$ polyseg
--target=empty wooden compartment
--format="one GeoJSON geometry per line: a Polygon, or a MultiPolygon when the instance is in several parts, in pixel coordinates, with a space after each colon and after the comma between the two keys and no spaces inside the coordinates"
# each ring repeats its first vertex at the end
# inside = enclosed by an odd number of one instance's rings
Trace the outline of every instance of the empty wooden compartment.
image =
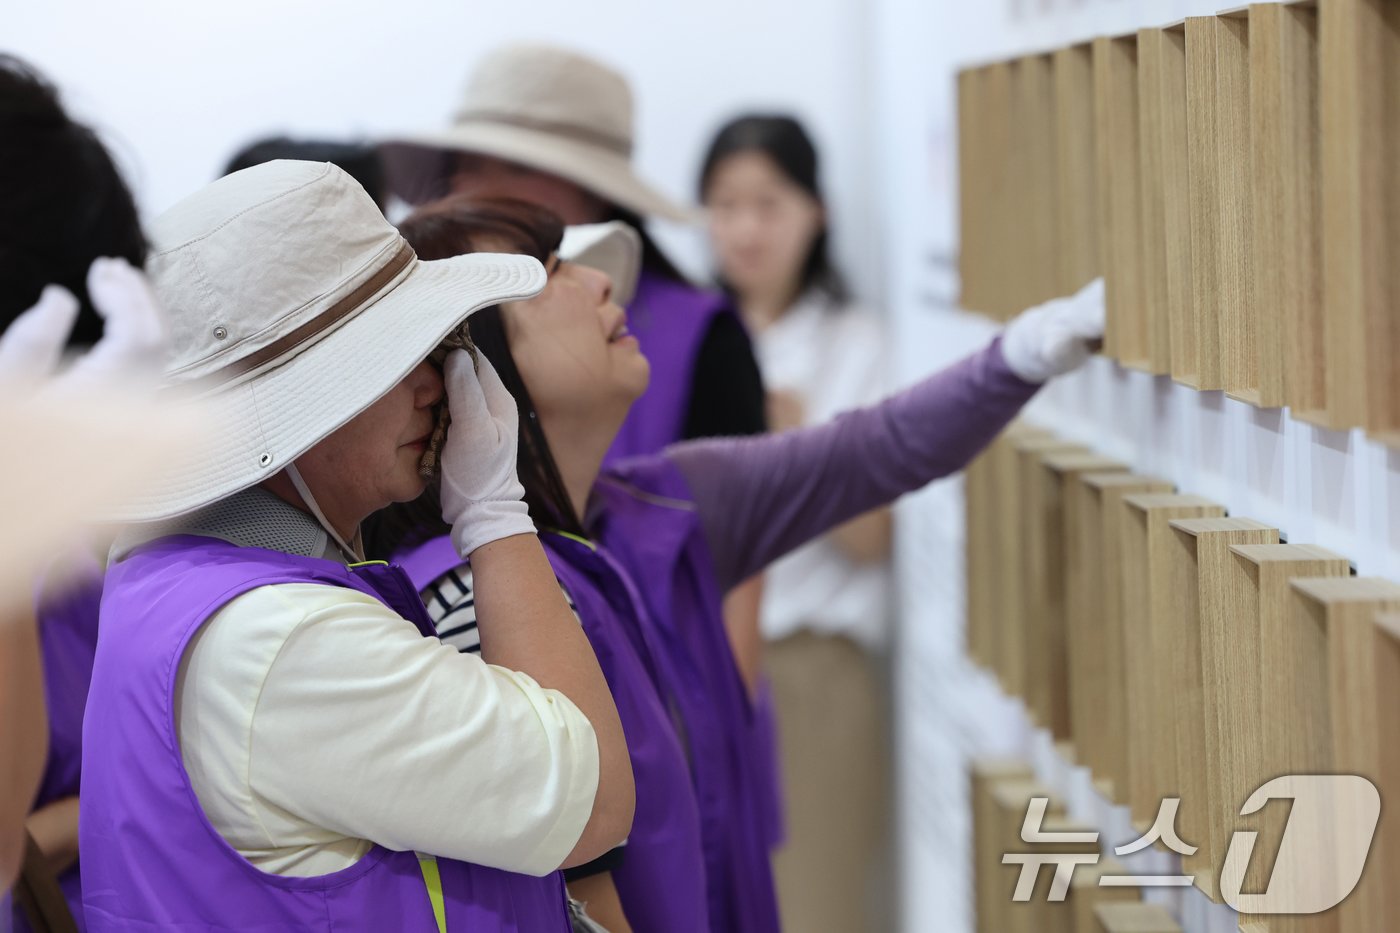
{"type": "Polygon", "coordinates": [[[1162,905],[1137,902],[1120,902],[1100,905],[1095,909],[1099,933],[1181,933],[1181,928],[1162,905]]]}
{"type": "MultiPolygon", "coordinates": [[[[1032,797],[1047,798],[1046,820],[1041,827],[1048,830],[1052,824],[1063,825],[1065,821],[1063,803],[1052,796],[1044,786],[1033,780],[1004,780],[992,784],[992,808],[995,815],[995,835],[1002,850],[997,856],[997,873],[991,886],[991,929],[1008,933],[1036,933],[1044,914],[1044,902],[1049,883],[1046,870],[1041,870],[1031,900],[1017,903],[1013,898],[1022,867],[1017,864],[1000,864],[1001,854],[1044,852],[1043,845],[1026,843],[1020,838],[1032,797]]],[[[1072,847],[1058,851],[1074,851],[1076,847],[1072,847]]]]}
{"type": "Polygon", "coordinates": [[[1160,630],[1168,623],[1163,616],[1172,599],[1167,578],[1155,569],[1166,566],[1169,523],[1172,519],[1224,517],[1224,508],[1197,495],[1135,494],[1124,497],[1118,516],[1121,523],[1121,589],[1127,710],[1128,801],[1134,825],[1150,826],[1168,789],[1167,775],[1175,775],[1175,746],[1161,740],[1174,734],[1174,725],[1162,713],[1170,707],[1170,687],[1165,656],[1158,643],[1160,630]]]}
{"type": "Polygon", "coordinates": [[[1070,492],[1078,476],[1090,472],[1125,471],[1123,463],[1091,452],[1069,451],[1043,455],[1040,460],[1041,467],[1033,503],[1028,500],[1028,533],[1039,534],[1038,571],[1031,574],[1027,581],[1030,604],[1038,607],[1039,617],[1030,621],[1034,631],[1028,632],[1028,644],[1032,646],[1027,665],[1034,672],[1029,684],[1030,700],[1038,721],[1049,729],[1056,740],[1071,738],[1068,647],[1067,590],[1070,578],[1081,570],[1069,563],[1069,542],[1078,536],[1077,514],[1068,508],[1070,492]]]}
{"type": "MultiPolygon", "coordinates": [[[[1367,735],[1357,743],[1335,733],[1335,727],[1369,733],[1365,721],[1348,722],[1346,716],[1368,716],[1354,701],[1358,687],[1351,678],[1367,676],[1367,667],[1377,659],[1370,653],[1358,659],[1353,639],[1374,629],[1377,613],[1400,611],[1400,584],[1378,578],[1336,577],[1293,579],[1290,610],[1276,627],[1276,638],[1265,638],[1265,718],[1265,741],[1276,758],[1273,763],[1276,774],[1313,774],[1345,772],[1352,766],[1376,763],[1375,744],[1394,745],[1393,733],[1367,735]],[[1339,749],[1349,757],[1345,764],[1335,756],[1339,749]]],[[[1373,863],[1352,897],[1355,901],[1309,919],[1311,924],[1296,929],[1357,930],[1393,930],[1385,921],[1386,886],[1394,887],[1395,879],[1376,869],[1385,867],[1373,863]],[[1381,911],[1380,917],[1370,914],[1371,907],[1381,911]]],[[[1342,841],[1328,836],[1315,841],[1318,873],[1329,870],[1336,860],[1330,849],[1342,841]]],[[[1269,845],[1274,827],[1280,832],[1286,816],[1277,804],[1264,810],[1273,818],[1265,821],[1264,845],[1269,845]]],[[[1374,637],[1365,639],[1367,652],[1375,650],[1376,642],[1374,637]]],[[[1370,709],[1371,716],[1384,713],[1370,709]]]]}
{"type": "Polygon", "coordinates": [[[978,146],[979,74],[978,69],[965,69],[957,74],[958,130],[959,238],[959,273],[960,285],[959,304],[966,309],[976,309],[981,299],[977,292],[980,282],[976,266],[980,239],[975,225],[980,217],[976,178],[976,161],[980,153],[978,146]]]}
{"type": "Polygon", "coordinates": [[[1093,44],[1095,128],[1099,185],[1099,238],[1103,255],[1107,313],[1105,353],[1127,366],[1146,370],[1149,358],[1144,313],[1142,265],[1142,235],[1139,137],[1137,36],[1097,38],[1093,44]]]}
{"type": "Polygon", "coordinates": [[[1056,123],[1056,167],[1058,178],[1057,214],[1060,225],[1057,254],[1059,266],[1058,295],[1072,294],[1101,274],[1101,265],[1097,210],[1098,186],[1096,171],[1092,53],[1090,44],[1082,44],[1058,50],[1053,55],[1053,75],[1056,123]]]}
{"type": "Polygon", "coordinates": [[[1060,585],[1051,575],[1062,576],[1059,558],[1051,551],[1061,538],[1057,507],[1046,503],[1042,474],[1044,457],[1056,454],[1089,454],[1085,447],[1052,436],[1017,439],[1014,444],[1020,488],[1017,500],[1019,508],[1013,539],[1021,542],[1019,569],[1023,577],[1019,582],[1020,611],[1007,631],[1017,642],[1012,651],[1017,669],[1013,670],[1013,692],[1025,701],[1029,712],[1037,725],[1049,729],[1052,725],[1044,699],[1048,694],[1046,658],[1049,650],[1049,631],[1045,623],[1047,594],[1060,585]]]}
{"type": "Polygon", "coordinates": [[[1066,599],[1071,729],[1081,760],[1097,780],[1108,780],[1110,797],[1125,800],[1126,757],[1118,753],[1126,741],[1126,722],[1120,582],[1120,523],[1117,518],[1122,497],[1134,493],[1170,493],[1173,485],[1157,478],[1121,472],[1083,473],[1069,488],[1066,508],[1071,520],[1071,533],[1066,545],[1068,567],[1066,599]]]}
{"type": "Polygon", "coordinates": [[[1109,856],[1103,856],[1096,865],[1078,867],[1071,882],[1068,900],[1071,917],[1071,922],[1068,928],[1076,933],[1097,933],[1098,927],[1095,910],[1101,904],[1139,901],[1142,897],[1139,889],[1129,887],[1101,886],[1098,881],[1106,875],[1123,875],[1127,873],[1126,869],[1121,863],[1109,856]]]}
{"type": "Polygon", "coordinates": [[[1074,618],[1082,618],[1085,648],[1074,652],[1075,663],[1084,665],[1085,690],[1071,695],[1080,712],[1074,714],[1088,736],[1089,753],[1086,762],[1096,777],[1107,780],[1116,803],[1128,803],[1128,754],[1127,671],[1124,662],[1123,563],[1123,498],[1138,493],[1171,493],[1174,486],[1163,479],[1127,474],[1086,474],[1080,478],[1085,491],[1080,510],[1085,517],[1085,564],[1089,576],[1075,601],[1085,609],[1074,611],[1074,618]],[[1095,575],[1091,555],[1096,548],[1102,559],[1095,575]],[[1098,541],[1092,538],[1095,519],[1099,525],[1098,541]],[[1101,588],[1095,593],[1091,587],[1097,582],[1101,588]]]}
{"type": "Polygon", "coordinates": [[[1230,564],[1234,561],[1230,546],[1278,544],[1278,530],[1244,517],[1172,520],[1167,533],[1171,539],[1163,544],[1168,558],[1160,569],[1168,578],[1158,592],[1170,595],[1170,601],[1153,620],[1161,622],[1157,650],[1169,672],[1171,706],[1163,711],[1174,725],[1174,754],[1165,760],[1175,761],[1176,772],[1165,774],[1163,779],[1181,800],[1177,826],[1183,841],[1198,848],[1195,854],[1184,858],[1184,870],[1194,877],[1196,885],[1216,900],[1220,898],[1210,860],[1213,811],[1210,796],[1210,776],[1220,769],[1210,749],[1205,718],[1216,714],[1206,707],[1206,663],[1213,664],[1203,640],[1205,604],[1220,602],[1230,564]]]}
{"type": "Polygon", "coordinates": [[[1000,835],[1001,825],[992,790],[998,782],[1018,781],[1024,783],[1032,779],[1030,764],[1017,759],[981,759],[973,761],[970,767],[971,798],[973,822],[973,873],[977,933],[1000,933],[993,922],[999,911],[998,882],[1002,873],[1001,856],[1006,847],[1000,835]]]}
{"type": "Polygon", "coordinates": [[[1326,0],[1320,6],[1320,52],[1319,75],[1321,102],[1324,305],[1326,309],[1327,401],[1331,423],[1338,426],[1363,426],[1378,433],[1400,430],[1400,314],[1400,264],[1394,255],[1400,238],[1400,177],[1394,169],[1400,162],[1400,109],[1395,106],[1396,87],[1400,87],[1400,8],[1391,0],[1326,0]]]}
{"type": "Polygon", "coordinates": [[[1051,439],[1049,432],[1019,423],[1005,433],[990,447],[990,507],[993,514],[989,563],[978,572],[989,591],[993,625],[990,640],[995,668],[1003,690],[1018,697],[1024,693],[1025,665],[1023,588],[1025,584],[1022,491],[1018,445],[1036,438],[1051,439]]]}
{"type": "Polygon", "coordinates": [[[1013,659],[1019,676],[1019,645],[1010,643],[1006,631],[1020,616],[1021,603],[1019,586],[1023,581],[1019,568],[1022,549],[1020,538],[1020,485],[1015,444],[1018,440],[1048,436],[1047,432],[1022,422],[1012,423],[969,467],[966,475],[965,504],[967,621],[967,648],[976,661],[994,671],[1004,689],[1010,691],[1013,659]],[[1014,658],[1007,653],[1016,650],[1014,658]]]}
{"type": "MultiPolygon", "coordinates": [[[[1265,639],[1274,626],[1265,621],[1285,617],[1292,597],[1288,581],[1301,577],[1343,577],[1350,571],[1347,559],[1320,547],[1296,544],[1232,545],[1219,593],[1202,602],[1202,656],[1205,679],[1205,721],[1208,760],[1215,764],[1208,774],[1212,832],[1205,843],[1212,876],[1219,881],[1231,835],[1243,827],[1239,811],[1254,790],[1278,773],[1265,746],[1265,639]]],[[[1255,877],[1249,890],[1263,890],[1268,878],[1255,877]]]]}
{"type": "MultiPolygon", "coordinates": [[[[1032,925],[1021,928],[1027,933],[1074,933],[1075,910],[1073,880],[1062,901],[1050,900],[1050,889],[1055,871],[1051,865],[1041,869],[1028,914],[1032,919],[1032,925]]],[[[1068,843],[1064,842],[1042,843],[1029,847],[1029,851],[1047,854],[1098,855],[1100,850],[1096,836],[1095,839],[1068,843]]],[[[1048,814],[1042,822],[1042,831],[1048,834],[1096,834],[1096,829],[1060,814],[1048,814]]],[[[1095,866],[1075,866],[1075,875],[1085,871],[1092,871],[1095,866]]]]}
{"type": "Polygon", "coordinates": [[[967,466],[963,475],[966,618],[964,634],[967,654],[974,663],[986,670],[994,671],[996,657],[994,603],[996,556],[994,482],[994,442],[967,466]]]}
{"type": "Polygon", "coordinates": [[[1195,378],[1182,380],[1202,390],[1223,389],[1221,338],[1220,251],[1221,174],[1217,136],[1218,111],[1217,60],[1219,21],[1216,17],[1190,17],[1185,22],[1185,50],[1187,101],[1187,131],[1192,298],[1191,303],[1196,345],[1195,378]]]}
{"type": "Polygon", "coordinates": [[[1260,405],[1272,407],[1287,404],[1295,417],[1317,423],[1326,423],[1326,362],[1321,277],[1321,194],[1318,89],[1318,18],[1315,4],[1268,4],[1250,6],[1250,81],[1253,154],[1254,303],[1256,311],[1260,405]]]}

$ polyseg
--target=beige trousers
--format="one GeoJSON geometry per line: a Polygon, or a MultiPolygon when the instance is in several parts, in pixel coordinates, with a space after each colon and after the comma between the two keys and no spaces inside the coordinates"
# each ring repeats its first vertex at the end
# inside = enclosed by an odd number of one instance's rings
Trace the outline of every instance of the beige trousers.
{"type": "Polygon", "coordinates": [[[773,859],[783,929],[788,933],[884,933],[892,929],[891,893],[887,891],[890,861],[889,802],[892,791],[886,678],[880,661],[848,638],[803,632],[767,645],[764,664],[771,682],[777,718],[785,806],[786,840],[773,859]]]}

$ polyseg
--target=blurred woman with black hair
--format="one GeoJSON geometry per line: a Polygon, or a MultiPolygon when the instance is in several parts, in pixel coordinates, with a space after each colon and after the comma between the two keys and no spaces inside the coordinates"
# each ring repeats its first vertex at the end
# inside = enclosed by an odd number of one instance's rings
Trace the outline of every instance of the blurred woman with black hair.
{"type": "MultiPolygon", "coordinates": [[[[149,327],[156,309],[138,272],[148,253],[134,201],[112,159],[91,129],[69,119],[53,87],[31,68],[14,57],[0,56],[0,330],[13,340],[28,339],[31,358],[47,345],[97,346],[88,359],[106,365],[157,355],[161,335],[149,327]],[[133,329],[132,313],[150,320],[133,329]],[[104,321],[113,325],[104,336],[104,321]]],[[[96,646],[102,563],[96,553],[79,549],[70,555],[70,564],[39,585],[34,612],[42,655],[43,690],[48,719],[48,750],[42,780],[25,828],[57,877],[80,930],[82,919],[78,866],[78,804],[83,716],[96,646]]],[[[8,672],[0,677],[7,692],[20,683],[37,690],[37,681],[8,672]]],[[[29,639],[26,626],[0,628],[0,635],[29,639]]],[[[0,645],[0,665],[17,664],[18,654],[0,645]]],[[[15,910],[15,930],[29,929],[25,916],[15,910]]],[[[19,721],[6,704],[4,724],[19,721]]],[[[27,709],[40,708],[29,696],[27,709]]],[[[47,369],[38,358],[29,363],[47,369]]]]}
{"type": "MultiPolygon", "coordinates": [[[[854,519],[777,561],[768,571],[760,615],[765,662],[777,716],[786,830],[784,844],[775,852],[774,871],[785,928],[813,932],[859,930],[870,909],[890,898],[878,888],[880,863],[887,857],[891,751],[886,723],[889,702],[884,665],[890,607],[890,509],[881,508],[854,519]],[[847,753],[832,757],[833,744],[847,753]]],[[[879,401],[886,389],[887,356],[881,321],[854,305],[829,255],[828,210],[820,189],[817,150],[799,121],[785,115],[745,115],[720,128],[703,160],[698,193],[709,214],[710,236],[719,279],[739,309],[753,338],[768,396],[768,419],[775,430],[823,423],[845,410],[879,401]]]]}

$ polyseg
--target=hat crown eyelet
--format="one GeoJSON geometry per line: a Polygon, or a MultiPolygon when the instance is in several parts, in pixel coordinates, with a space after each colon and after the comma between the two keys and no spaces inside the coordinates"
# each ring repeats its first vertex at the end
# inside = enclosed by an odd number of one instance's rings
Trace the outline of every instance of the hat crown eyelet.
{"type": "Polygon", "coordinates": [[[213,335],[215,339],[221,341],[227,338],[228,332],[224,326],[216,326],[213,330],[213,335]]]}

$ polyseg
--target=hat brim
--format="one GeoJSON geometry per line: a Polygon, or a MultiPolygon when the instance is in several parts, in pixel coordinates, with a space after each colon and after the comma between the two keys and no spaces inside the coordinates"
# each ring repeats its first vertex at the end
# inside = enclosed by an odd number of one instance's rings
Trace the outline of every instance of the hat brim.
{"type": "Polygon", "coordinates": [[[590,144],[531,128],[482,121],[457,124],[445,131],[401,137],[384,142],[380,148],[391,193],[414,205],[446,193],[446,173],[451,169],[444,155],[454,152],[475,153],[499,158],[562,177],[617,205],[644,217],[657,217],[683,223],[697,223],[703,218],[702,212],[673,201],[637,176],[628,157],[590,144]]]}
{"type": "Polygon", "coordinates": [[[630,304],[635,294],[640,273],[642,249],[639,235],[635,229],[619,220],[600,224],[575,225],[567,227],[557,253],[563,259],[607,273],[612,283],[612,301],[624,307],[630,304]]]}
{"type": "Polygon", "coordinates": [[[217,501],[272,476],[385,395],[425,359],[466,317],[483,308],[536,295],[547,279],[541,263],[525,255],[471,254],[435,261],[416,260],[399,280],[338,328],[286,362],[247,381],[198,396],[199,411],[213,429],[179,475],[170,477],[159,490],[127,503],[111,517],[121,521],[151,521],[175,517],[217,501]]]}

